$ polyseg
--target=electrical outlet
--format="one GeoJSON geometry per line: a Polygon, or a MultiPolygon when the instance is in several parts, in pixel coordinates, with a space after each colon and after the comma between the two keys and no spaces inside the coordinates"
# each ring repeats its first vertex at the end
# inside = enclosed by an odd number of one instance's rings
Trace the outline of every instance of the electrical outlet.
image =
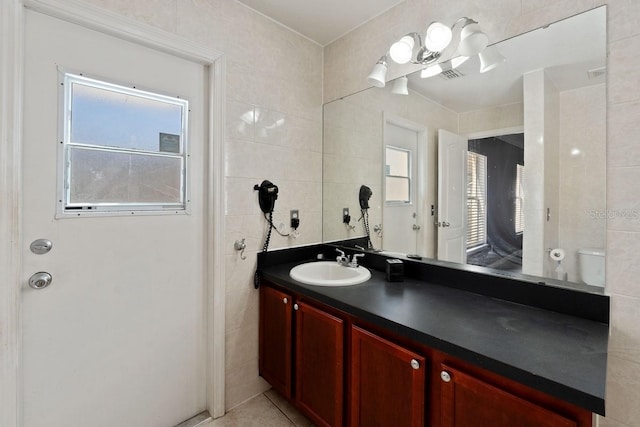
{"type": "Polygon", "coordinates": [[[298,210],[291,210],[290,213],[290,225],[294,230],[298,228],[300,223],[299,212],[298,210]]]}

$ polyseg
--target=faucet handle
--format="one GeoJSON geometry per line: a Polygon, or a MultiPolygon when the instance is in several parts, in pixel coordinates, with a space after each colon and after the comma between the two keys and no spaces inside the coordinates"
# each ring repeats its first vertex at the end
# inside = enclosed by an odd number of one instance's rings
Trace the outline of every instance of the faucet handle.
{"type": "Polygon", "coordinates": [[[335,248],[336,252],[338,252],[341,257],[344,257],[345,256],[345,252],[339,249],[340,248],[335,248]]]}
{"type": "Polygon", "coordinates": [[[358,263],[357,259],[360,258],[364,257],[365,255],[364,253],[361,253],[357,254],[353,254],[352,257],[351,261],[349,264],[349,266],[354,267],[358,267],[358,263]]]}

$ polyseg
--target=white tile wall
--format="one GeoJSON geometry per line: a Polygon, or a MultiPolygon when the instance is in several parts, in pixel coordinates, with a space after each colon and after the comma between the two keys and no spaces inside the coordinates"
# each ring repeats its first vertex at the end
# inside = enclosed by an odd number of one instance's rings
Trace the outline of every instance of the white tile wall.
{"type": "Polygon", "coordinates": [[[559,246],[568,253],[562,264],[569,276],[569,280],[578,281],[578,248],[605,248],[606,221],[604,217],[600,218],[597,213],[605,213],[606,196],[605,192],[606,164],[602,161],[606,154],[606,86],[602,84],[595,86],[562,92],[560,96],[561,113],[560,128],[560,174],[559,178],[560,202],[559,246]]]}

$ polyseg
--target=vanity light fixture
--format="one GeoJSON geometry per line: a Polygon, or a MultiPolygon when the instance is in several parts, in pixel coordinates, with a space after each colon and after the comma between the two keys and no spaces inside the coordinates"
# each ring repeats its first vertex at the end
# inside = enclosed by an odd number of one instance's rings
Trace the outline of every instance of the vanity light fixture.
{"type": "Polygon", "coordinates": [[[490,46],[483,51],[479,53],[480,65],[480,73],[484,73],[489,71],[497,67],[498,65],[507,59],[503,56],[502,56],[495,46],[490,46]]]}
{"type": "MultiPolygon", "coordinates": [[[[460,18],[450,27],[440,22],[432,22],[427,28],[423,42],[420,34],[416,32],[408,33],[392,44],[388,52],[377,62],[368,78],[369,83],[377,87],[384,87],[388,68],[387,58],[391,58],[396,64],[404,64],[409,63],[427,66],[421,73],[421,77],[426,78],[440,73],[445,69],[454,69],[471,57],[477,55],[483,51],[488,44],[488,37],[481,29],[477,21],[467,17],[460,18]],[[451,52],[446,60],[448,64],[445,68],[436,63],[451,44],[454,36],[459,40],[455,50],[451,52]]],[[[487,67],[483,72],[493,68],[502,61],[491,61],[491,68],[487,67]]]]}
{"type": "Polygon", "coordinates": [[[486,48],[488,44],[488,37],[480,28],[479,24],[475,21],[469,18],[460,18],[465,23],[463,23],[460,35],[460,42],[458,46],[458,52],[460,55],[470,57],[478,54],[486,48]]]}
{"type": "Polygon", "coordinates": [[[372,71],[368,77],[368,82],[374,86],[380,88],[385,86],[386,76],[388,67],[387,66],[387,55],[383,55],[378,61],[374,67],[372,71]]]}
{"type": "Polygon", "coordinates": [[[408,86],[407,88],[408,79],[405,75],[396,79],[392,88],[391,93],[401,95],[408,95],[408,86]]]}

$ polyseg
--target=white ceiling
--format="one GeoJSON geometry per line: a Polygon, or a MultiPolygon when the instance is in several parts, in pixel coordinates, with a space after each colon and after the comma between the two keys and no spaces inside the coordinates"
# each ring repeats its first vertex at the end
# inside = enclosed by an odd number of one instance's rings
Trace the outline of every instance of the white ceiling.
{"type": "Polygon", "coordinates": [[[323,46],[328,44],[346,34],[355,28],[386,11],[405,0],[275,0],[237,0],[241,3],[301,34],[323,46]]]}

